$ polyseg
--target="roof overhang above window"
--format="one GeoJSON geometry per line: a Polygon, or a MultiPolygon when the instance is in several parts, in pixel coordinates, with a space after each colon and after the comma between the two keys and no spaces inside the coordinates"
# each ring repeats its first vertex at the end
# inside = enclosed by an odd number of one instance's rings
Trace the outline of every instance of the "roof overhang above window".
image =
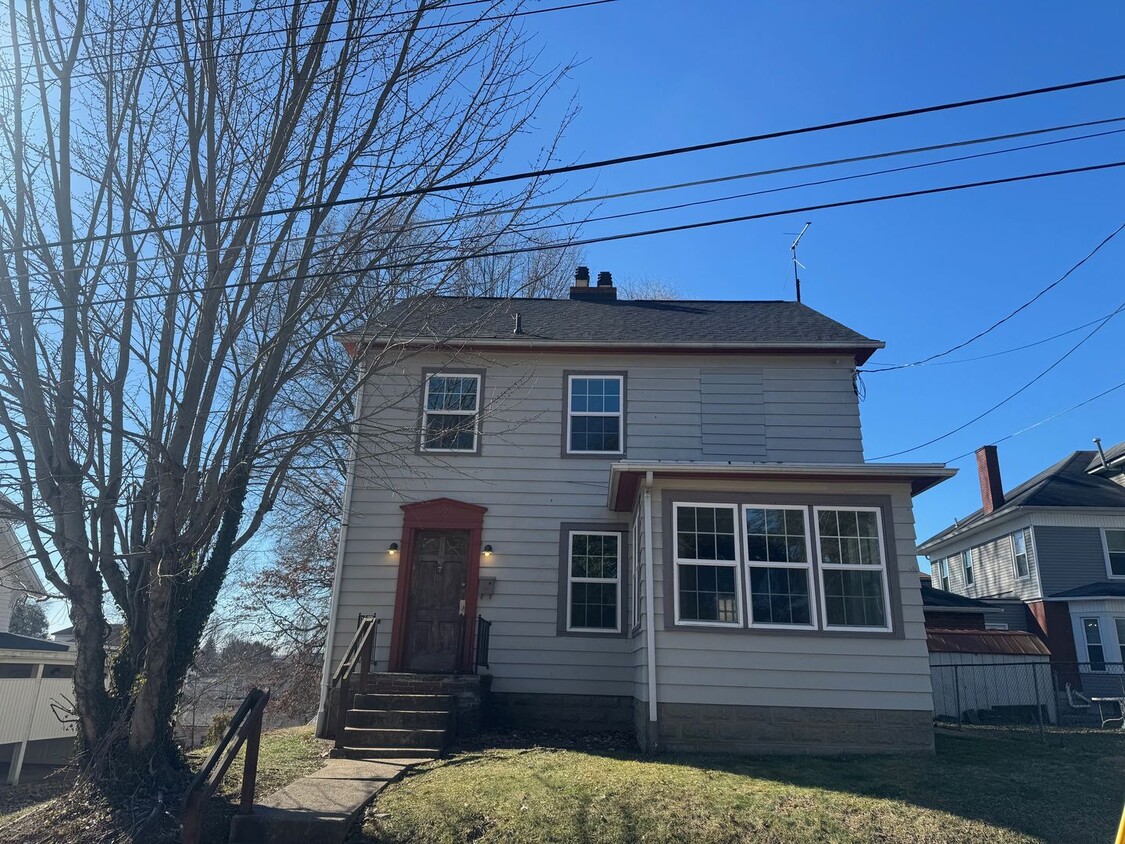
{"type": "Polygon", "coordinates": [[[814,481],[830,483],[859,482],[909,482],[912,495],[916,495],[955,475],[957,470],[938,464],[851,464],[695,462],[687,461],[624,461],[611,464],[608,497],[608,508],[617,511],[631,511],[639,487],[649,472],[654,479],[699,479],[765,481],[814,481]]]}

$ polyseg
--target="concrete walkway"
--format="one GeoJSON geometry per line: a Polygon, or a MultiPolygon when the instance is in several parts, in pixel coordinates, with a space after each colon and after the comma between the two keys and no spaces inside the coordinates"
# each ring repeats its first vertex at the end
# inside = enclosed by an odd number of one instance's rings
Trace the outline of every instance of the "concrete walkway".
{"type": "Polygon", "coordinates": [[[409,768],[429,760],[423,759],[397,759],[377,760],[330,759],[324,768],[285,787],[255,804],[252,815],[235,815],[231,825],[230,844],[297,844],[301,842],[340,844],[360,818],[364,809],[387,785],[402,776],[409,768]]]}

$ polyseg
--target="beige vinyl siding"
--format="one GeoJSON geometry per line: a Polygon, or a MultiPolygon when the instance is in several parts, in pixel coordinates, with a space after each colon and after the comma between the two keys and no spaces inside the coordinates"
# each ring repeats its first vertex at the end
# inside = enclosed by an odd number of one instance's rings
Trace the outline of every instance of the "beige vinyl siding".
{"type": "Polygon", "coordinates": [[[631,695],[645,698],[644,637],[558,636],[556,632],[560,522],[619,523],[627,530],[632,516],[605,508],[610,464],[617,458],[562,457],[564,372],[626,371],[626,459],[703,459],[701,372],[761,373],[763,390],[747,392],[745,412],[765,419],[767,460],[855,462],[862,452],[851,359],[828,356],[770,356],[602,355],[468,356],[444,369],[454,373],[459,366],[486,369],[481,454],[415,454],[422,367],[442,366],[444,357],[430,353],[415,355],[373,377],[364,397],[365,414],[345,546],[332,659],[338,660],[352,635],[358,613],[377,612],[381,619],[376,657],[380,669],[387,667],[399,560],[386,554],[390,542],[401,542],[402,504],[444,496],[487,507],[481,539],[496,551],[481,562],[481,577],[496,577],[495,596],[480,601],[478,613],[492,622],[490,663],[496,691],[631,695]]]}
{"type": "MultiPolygon", "coordinates": [[[[656,578],[657,603],[658,699],[663,703],[715,703],[752,705],[929,710],[931,706],[930,676],[915,555],[913,515],[908,489],[900,485],[877,484],[741,483],[729,481],[669,481],[678,490],[697,489],[701,492],[735,492],[753,497],[755,503],[768,503],[770,494],[820,494],[891,495],[897,558],[888,568],[888,576],[897,578],[903,609],[903,639],[857,634],[838,635],[824,632],[800,634],[754,630],[663,629],[663,577],[656,578]]],[[[654,528],[657,565],[663,565],[661,509],[654,504],[654,528]]],[[[653,497],[659,501],[664,492],[657,490],[653,497]]]]}
{"type": "Polygon", "coordinates": [[[949,591],[974,598],[983,599],[991,597],[1017,597],[1026,601],[1039,600],[1043,594],[1040,588],[1038,559],[1029,519],[1025,516],[1015,520],[1007,520],[997,525],[992,525],[976,534],[958,538],[956,542],[942,547],[940,553],[933,551],[929,557],[935,576],[935,587],[940,585],[936,576],[938,560],[945,558],[949,561],[950,584],[949,591]],[[1023,530],[1028,558],[1029,578],[1016,579],[1010,535],[1023,530]],[[972,547],[974,555],[974,582],[971,586],[965,583],[962,555],[965,549],[972,547]]]}

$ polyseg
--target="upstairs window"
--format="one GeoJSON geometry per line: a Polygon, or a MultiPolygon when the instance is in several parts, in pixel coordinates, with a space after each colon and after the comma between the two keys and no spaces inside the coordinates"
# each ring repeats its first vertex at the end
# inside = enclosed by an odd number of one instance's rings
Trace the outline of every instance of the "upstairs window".
{"type": "Polygon", "coordinates": [[[972,549],[966,549],[963,554],[963,559],[964,577],[966,585],[972,585],[974,581],[973,576],[973,553],[972,549]]]}
{"type": "Polygon", "coordinates": [[[567,381],[566,448],[567,454],[624,454],[623,414],[624,394],[624,375],[569,375],[567,381]]]}
{"type": "Polygon", "coordinates": [[[1106,548],[1108,574],[1112,577],[1125,577],[1125,529],[1106,529],[1104,532],[1106,548]]]}
{"type": "Polygon", "coordinates": [[[950,580],[949,571],[949,565],[948,558],[944,558],[938,561],[938,572],[939,588],[945,591],[949,591],[950,580]]]}
{"type": "Polygon", "coordinates": [[[454,452],[473,453],[478,450],[479,438],[481,374],[434,373],[426,376],[423,403],[423,424],[421,450],[427,452],[454,452]]]}
{"type": "Polygon", "coordinates": [[[741,619],[738,577],[739,568],[736,529],[737,508],[733,505],[708,505],[676,504],[674,512],[675,557],[674,562],[676,623],[730,626],[739,625],[741,619]]]}
{"type": "Polygon", "coordinates": [[[824,508],[816,507],[817,536],[821,558],[820,573],[826,629],[855,629],[873,631],[890,630],[888,588],[879,512],[876,508],[824,508]]]}
{"type": "Polygon", "coordinates": [[[805,508],[792,508],[747,506],[744,511],[750,599],[751,625],[771,625],[813,627],[812,603],[810,597],[811,556],[809,547],[805,508]]]}
{"type": "Polygon", "coordinates": [[[569,593],[567,630],[582,632],[620,632],[621,540],[621,535],[615,532],[571,532],[568,575],[569,593]]]}
{"type": "Polygon", "coordinates": [[[1025,579],[1029,577],[1029,566],[1025,535],[1023,530],[1019,530],[1011,535],[1012,550],[1015,575],[1016,579],[1025,579]]]}

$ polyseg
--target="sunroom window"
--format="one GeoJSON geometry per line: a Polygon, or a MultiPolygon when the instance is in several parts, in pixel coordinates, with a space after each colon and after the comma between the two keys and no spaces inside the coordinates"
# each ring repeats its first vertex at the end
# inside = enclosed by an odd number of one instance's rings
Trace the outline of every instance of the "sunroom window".
{"type": "Polygon", "coordinates": [[[746,506],[745,511],[746,549],[750,595],[750,617],[752,625],[812,626],[813,622],[810,595],[810,558],[805,508],[785,508],[770,506],[746,506]]]}
{"type": "Polygon", "coordinates": [[[736,528],[736,507],[732,505],[707,505],[677,504],[674,510],[676,619],[678,623],[724,625],[738,625],[741,619],[738,578],[738,558],[736,528]]]}
{"type": "Polygon", "coordinates": [[[875,508],[819,508],[815,508],[826,629],[890,630],[888,588],[879,513],[875,508]]]}

